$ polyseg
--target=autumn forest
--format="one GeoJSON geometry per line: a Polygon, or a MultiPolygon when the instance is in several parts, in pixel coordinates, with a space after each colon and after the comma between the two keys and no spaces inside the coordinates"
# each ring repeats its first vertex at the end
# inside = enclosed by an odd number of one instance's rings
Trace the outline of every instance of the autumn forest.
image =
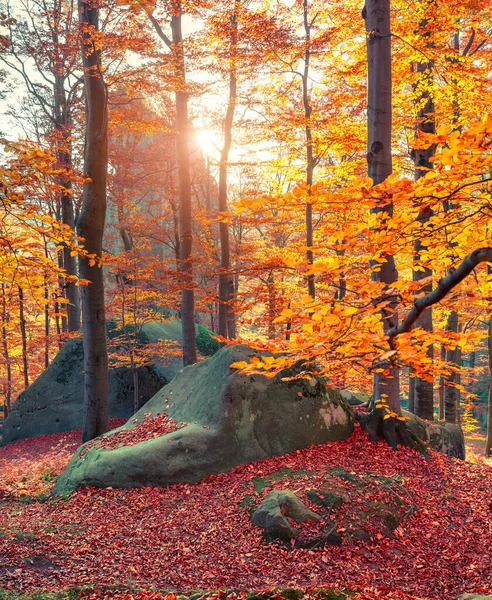
{"type": "Polygon", "coordinates": [[[492,3],[488,0],[112,0],[0,0],[0,419],[0,599],[69,598],[142,600],[463,599],[492,598],[492,111],[492,3]]]}

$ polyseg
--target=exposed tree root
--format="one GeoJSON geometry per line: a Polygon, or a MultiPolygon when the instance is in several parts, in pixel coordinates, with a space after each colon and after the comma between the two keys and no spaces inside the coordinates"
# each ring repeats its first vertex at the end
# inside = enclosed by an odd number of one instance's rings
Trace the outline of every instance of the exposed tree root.
{"type": "Polygon", "coordinates": [[[399,445],[410,447],[417,450],[426,456],[429,456],[426,446],[418,436],[410,430],[404,421],[388,415],[387,411],[383,408],[377,408],[373,406],[366,412],[359,412],[355,414],[362,427],[368,434],[371,441],[376,443],[379,439],[383,438],[393,450],[397,450],[399,445]]]}

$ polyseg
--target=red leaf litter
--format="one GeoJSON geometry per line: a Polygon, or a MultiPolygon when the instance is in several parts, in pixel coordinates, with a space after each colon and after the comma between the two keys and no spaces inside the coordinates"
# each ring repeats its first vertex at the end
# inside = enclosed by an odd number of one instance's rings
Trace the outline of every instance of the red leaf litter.
{"type": "MultiPolygon", "coordinates": [[[[85,445],[84,449],[80,452],[79,457],[83,457],[90,449],[94,447],[112,450],[124,446],[132,446],[141,442],[145,441],[174,432],[188,425],[183,422],[179,424],[168,416],[166,412],[152,417],[150,413],[146,413],[143,420],[131,429],[118,431],[90,441],[85,445]]],[[[131,421],[136,423],[136,418],[131,421]]]]}
{"type": "MultiPolygon", "coordinates": [[[[115,585],[145,589],[134,596],[97,594],[93,598],[167,598],[154,590],[226,589],[247,591],[294,587],[306,590],[306,598],[316,586],[352,591],[358,600],[394,599],[403,600],[451,600],[464,593],[492,594],[492,470],[486,466],[465,463],[433,452],[430,460],[407,448],[394,452],[384,443],[372,444],[358,426],[349,440],[309,448],[284,456],[237,467],[228,473],[211,476],[196,484],[126,490],[85,488],[62,500],[27,501],[4,488],[4,479],[21,464],[24,477],[48,466],[55,457],[55,475],[60,471],[62,462],[67,463],[81,436],[75,432],[29,439],[0,448],[1,490],[6,498],[0,512],[0,586],[19,592],[60,589],[89,584],[115,585]],[[248,501],[254,506],[273,488],[288,487],[304,500],[306,491],[322,484],[330,468],[339,466],[349,472],[392,476],[398,473],[419,510],[401,524],[393,537],[375,536],[371,542],[355,542],[309,549],[277,543],[265,543],[261,530],[250,525],[248,501]],[[268,475],[287,467],[302,473],[283,481],[268,475]],[[262,477],[269,485],[257,494],[252,479],[262,477]]],[[[242,598],[240,593],[213,597],[242,598]]]]}

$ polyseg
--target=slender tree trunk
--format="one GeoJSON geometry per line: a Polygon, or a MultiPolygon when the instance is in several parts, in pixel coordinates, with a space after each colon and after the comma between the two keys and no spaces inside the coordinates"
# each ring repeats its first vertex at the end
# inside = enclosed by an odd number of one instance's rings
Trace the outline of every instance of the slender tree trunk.
{"type": "Polygon", "coordinates": [[[268,339],[274,339],[276,334],[274,319],[276,318],[276,288],[275,283],[274,276],[273,272],[270,272],[266,282],[267,286],[268,302],[268,339]]]}
{"type": "MultiPolygon", "coordinates": [[[[488,349],[489,384],[488,407],[487,413],[488,417],[485,451],[485,456],[490,458],[492,450],[492,313],[490,314],[488,325],[488,339],[487,343],[488,349]]],[[[492,268],[489,264],[488,269],[488,275],[492,276],[492,268]]],[[[488,299],[492,301],[492,298],[488,299]]]]}
{"type": "Polygon", "coordinates": [[[490,380],[489,384],[488,405],[487,415],[488,415],[487,429],[485,451],[485,456],[490,458],[492,450],[492,314],[489,319],[488,328],[488,354],[489,376],[490,380]]]}
{"type": "Polygon", "coordinates": [[[84,246],[88,253],[94,256],[91,260],[82,256],[79,263],[81,277],[91,282],[86,286],[81,286],[84,359],[84,395],[83,440],[85,442],[106,432],[108,428],[108,361],[106,341],[106,328],[103,271],[99,262],[101,258],[106,208],[106,186],[108,155],[107,120],[107,92],[100,61],[100,51],[93,42],[93,34],[98,31],[98,8],[84,0],[78,0],[79,16],[82,32],[82,51],[84,70],[84,83],[86,102],[86,138],[84,156],[84,169],[87,179],[83,185],[82,207],[78,224],[78,233],[84,240],[84,246]]]}
{"type": "Polygon", "coordinates": [[[134,413],[136,413],[140,408],[139,382],[138,370],[134,364],[132,356],[132,374],[134,389],[134,413]]]}
{"type": "MultiPolygon", "coordinates": [[[[312,195],[312,189],[315,161],[313,151],[313,144],[311,124],[310,119],[312,112],[312,108],[309,96],[309,76],[311,49],[311,29],[312,23],[309,23],[308,0],[303,0],[303,20],[305,36],[304,69],[302,76],[302,93],[304,110],[304,114],[306,121],[305,130],[306,152],[306,179],[308,199],[306,206],[305,220],[306,224],[306,244],[307,248],[306,255],[307,261],[310,266],[314,261],[313,249],[313,228],[312,205],[308,198],[312,195]]],[[[313,299],[315,296],[315,285],[314,274],[308,274],[308,293],[313,299]]]]}
{"type": "Polygon", "coordinates": [[[408,410],[413,413],[415,413],[415,379],[412,375],[413,370],[411,369],[410,368],[409,375],[409,381],[408,386],[409,384],[408,406],[408,410]]]}
{"type": "Polygon", "coordinates": [[[10,414],[11,408],[12,380],[12,374],[10,353],[9,352],[7,327],[9,319],[9,315],[7,309],[7,299],[6,295],[5,284],[2,283],[2,346],[3,356],[5,364],[6,374],[5,399],[4,397],[3,415],[4,419],[10,414]]]}
{"type": "MultiPolygon", "coordinates": [[[[392,91],[390,13],[390,0],[366,0],[363,13],[366,23],[367,39],[367,60],[368,64],[367,153],[368,175],[376,186],[381,183],[392,173],[391,135],[392,129],[392,91]]],[[[376,374],[374,380],[374,399],[384,399],[393,412],[400,414],[399,381],[399,369],[390,368],[388,374],[376,374]]],[[[390,287],[398,278],[394,257],[387,254],[379,272],[373,273],[373,279],[382,282],[386,288],[390,287]]],[[[397,308],[398,299],[391,295],[389,306],[382,311],[384,330],[389,330],[398,323],[397,308]]],[[[390,202],[371,210],[385,218],[392,218],[394,205],[390,202]]]]}
{"type": "MultiPolygon", "coordinates": [[[[48,275],[45,271],[44,278],[44,346],[44,360],[45,368],[49,367],[49,358],[50,336],[50,320],[49,299],[50,299],[48,275]]],[[[48,250],[48,246],[46,238],[44,238],[44,250],[45,256],[47,259],[49,254],[48,250]]]]}
{"type": "Polygon", "coordinates": [[[172,47],[177,87],[175,92],[176,102],[176,120],[177,132],[176,139],[180,200],[179,215],[181,284],[182,288],[181,299],[181,312],[183,343],[183,361],[185,366],[196,363],[197,358],[195,328],[195,309],[192,252],[192,199],[190,175],[189,150],[188,96],[186,89],[185,67],[182,30],[182,0],[176,0],[173,4],[174,12],[171,19],[172,39],[172,47]]]}
{"type": "Polygon", "coordinates": [[[50,329],[49,299],[49,288],[47,278],[45,274],[44,283],[44,297],[45,301],[44,314],[44,327],[45,331],[44,340],[44,361],[45,367],[46,369],[49,365],[50,329]]]}
{"type": "MultiPolygon", "coordinates": [[[[440,421],[444,421],[445,416],[444,403],[444,378],[442,374],[439,379],[439,415],[438,417],[440,421]]],[[[446,358],[446,352],[444,344],[441,344],[441,361],[444,362],[446,358]]]]}
{"type": "MultiPolygon", "coordinates": [[[[462,380],[461,373],[456,373],[456,404],[457,424],[461,427],[462,424],[461,419],[461,392],[458,386],[461,386],[462,380]]],[[[460,348],[457,348],[456,353],[456,362],[461,368],[462,364],[462,352],[460,348]]]]}
{"type": "MultiPolygon", "coordinates": [[[[231,18],[230,64],[229,79],[229,99],[224,122],[224,143],[221,153],[219,169],[219,187],[218,194],[219,212],[224,213],[228,212],[227,191],[228,163],[232,139],[232,132],[237,92],[236,55],[238,30],[237,23],[237,14],[239,6],[239,0],[234,1],[234,11],[231,18]]],[[[219,335],[230,338],[235,329],[234,323],[235,317],[233,302],[233,283],[230,271],[230,253],[229,230],[228,224],[220,219],[219,226],[221,262],[219,275],[218,292],[219,311],[218,320],[219,335]]]]}
{"type": "MultiPolygon", "coordinates": [[[[338,289],[335,295],[335,300],[343,301],[346,295],[347,287],[345,273],[342,271],[339,278],[338,289]]],[[[342,246],[342,248],[337,248],[336,251],[337,256],[343,258],[345,255],[345,250],[342,246]]],[[[343,240],[341,243],[344,244],[343,240]]]]}
{"type": "MultiPolygon", "coordinates": [[[[444,416],[445,422],[457,423],[457,415],[458,391],[455,386],[456,382],[456,374],[454,373],[447,377],[443,377],[443,396],[444,416]]],[[[459,329],[459,317],[457,311],[452,311],[448,318],[446,329],[450,332],[457,333],[459,329]]],[[[461,113],[458,99],[454,93],[453,102],[453,123],[457,131],[462,131],[459,124],[461,113]]],[[[457,354],[457,350],[450,350],[446,352],[446,360],[452,367],[456,365],[457,354]]],[[[454,36],[454,50],[460,55],[460,32],[458,29],[454,36]]],[[[454,208],[454,204],[445,200],[444,207],[445,212],[454,208]]],[[[450,242],[449,246],[451,253],[456,244],[455,242],[450,242]]],[[[458,82],[453,78],[453,83],[456,87],[458,82]]]]}
{"type": "MultiPolygon", "coordinates": [[[[457,424],[457,388],[455,387],[456,381],[456,373],[453,373],[449,376],[444,378],[444,413],[445,421],[450,423],[457,424]]],[[[447,331],[458,333],[458,314],[456,311],[452,311],[448,318],[447,327],[447,331]]],[[[446,359],[447,363],[454,367],[457,366],[458,350],[459,349],[455,348],[446,352],[446,359]]]]}
{"type": "MultiPolygon", "coordinates": [[[[428,134],[435,134],[435,111],[433,99],[429,91],[432,85],[433,71],[433,62],[417,62],[416,70],[420,77],[416,85],[417,89],[417,101],[423,105],[418,112],[416,125],[418,131],[428,134]]],[[[433,420],[433,382],[415,376],[413,385],[414,397],[414,411],[417,416],[429,420],[433,420]]],[[[430,159],[435,152],[435,146],[424,149],[418,149],[414,151],[415,173],[415,180],[421,179],[433,166],[430,159]]],[[[425,266],[420,265],[422,253],[427,250],[427,246],[422,240],[417,239],[414,244],[414,263],[419,269],[413,271],[413,281],[419,281],[432,276],[432,270],[425,266]]],[[[422,35],[427,38],[431,37],[431,32],[427,30],[432,12],[435,8],[435,0],[419,0],[424,6],[426,18],[419,25],[422,35]]],[[[432,309],[430,308],[424,312],[416,323],[416,327],[420,327],[429,332],[433,330],[432,309]]],[[[424,232],[426,223],[431,219],[432,211],[424,206],[419,212],[417,219],[421,226],[421,231],[424,232]]],[[[432,291],[432,281],[429,281],[421,290],[426,294],[432,291]]],[[[433,346],[429,345],[427,349],[427,357],[432,361],[434,355],[433,346]]],[[[427,49],[432,47],[432,40],[426,44],[427,49]]]]}
{"type": "Polygon", "coordinates": [[[20,329],[21,333],[22,347],[23,374],[24,384],[25,389],[29,386],[28,363],[27,343],[26,322],[25,318],[24,295],[22,288],[18,285],[19,309],[20,329]]]}
{"type": "MultiPolygon", "coordinates": [[[[60,187],[60,198],[62,217],[62,222],[73,230],[75,229],[75,223],[73,206],[71,173],[73,169],[72,154],[70,114],[65,90],[64,57],[60,55],[57,25],[57,15],[55,15],[55,22],[52,28],[52,40],[55,51],[54,96],[54,120],[55,124],[57,149],[56,150],[58,163],[62,171],[58,179],[60,187]]],[[[79,289],[72,277],[77,277],[77,263],[76,256],[72,256],[70,247],[65,245],[63,249],[63,266],[69,278],[64,283],[65,294],[68,301],[67,308],[67,327],[69,332],[79,331],[80,327],[80,306],[79,289]]]]}
{"type": "MultiPolygon", "coordinates": [[[[68,331],[68,323],[66,309],[61,307],[60,308],[60,303],[57,303],[58,327],[59,333],[68,331]],[[60,310],[64,310],[63,311],[60,318],[60,310]]],[[[58,279],[59,291],[59,297],[66,297],[65,282],[64,278],[61,275],[58,279]]],[[[57,254],[57,259],[59,269],[64,269],[63,251],[59,251],[57,254]]]]}

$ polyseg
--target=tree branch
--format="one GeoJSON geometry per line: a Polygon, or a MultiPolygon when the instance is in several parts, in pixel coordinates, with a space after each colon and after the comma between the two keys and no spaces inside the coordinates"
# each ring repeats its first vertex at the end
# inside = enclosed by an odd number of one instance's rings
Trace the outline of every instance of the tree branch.
{"type": "MultiPolygon", "coordinates": [[[[168,47],[168,48],[172,49],[172,43],[170,39],[164,32],[162,28],[156,18],[151,14],[147,11],[146,11],[151,22],[156,32],[160,38],[168,47]]],[[[141,3],[140,3],[144,8],[145,10],[145,6],[141,3]]]]}
{"type": "Polygon", "coordinates": [[[457,269],[451,272],[439,281],[436,289],[422,297],[416,299],[412,308],[406,317],[398,325],[393,327],[387,331],[387,335],[391,343],[394,338],[402,333],[410,331],[411,328],[425,309],[442,300],[450,291],[470,274],[475,268],[479,264],[483,262],[492,262],[492,247],[476,249],[464,259],[457,269]]]}

